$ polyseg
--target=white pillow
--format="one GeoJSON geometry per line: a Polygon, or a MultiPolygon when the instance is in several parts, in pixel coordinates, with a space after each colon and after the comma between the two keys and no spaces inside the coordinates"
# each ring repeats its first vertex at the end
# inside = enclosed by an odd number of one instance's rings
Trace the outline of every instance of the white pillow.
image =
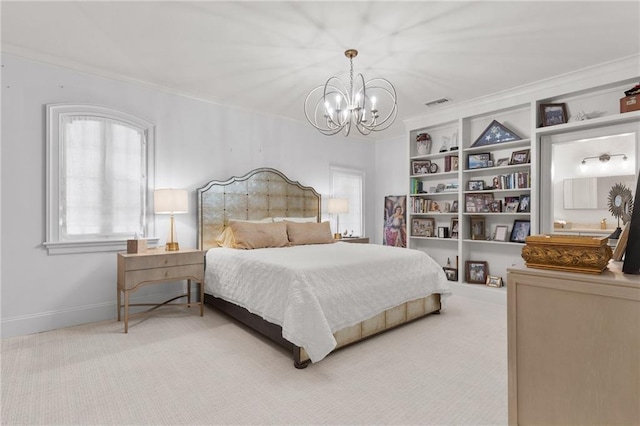
{"type": "Polygon", "coordinates": [[[273,218],[273,222],[281,222],[285,221],[299,223],[317,223],[318,221],[316,216],[312,216],[314,217],[275,217],[273,218]]]}
{"type": "Polygon", "coordinates": [[[274,222],[274,218],[270,217],[266,217],[266,218],[258,220],[247,220],[233,219],[229,219],[229,223],[234,222],[256,223],[272,223],[274,222]]]}

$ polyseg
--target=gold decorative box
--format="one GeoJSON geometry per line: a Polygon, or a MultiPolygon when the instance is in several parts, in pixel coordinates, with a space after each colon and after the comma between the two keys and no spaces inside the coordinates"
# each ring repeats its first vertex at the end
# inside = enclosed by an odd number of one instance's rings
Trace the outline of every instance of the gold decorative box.
{"type": "Polygon", "coordinates": [[[127,240],[127,253],[129,254],[142,253],[147,251],[147,240],[141,239],[134,239],[130,240],[127,240]]]}
{"type": "Polygon", "coordinates": [[[611,248],[607,245],[608,237],[575,236],[569,235],[548,235],[542,234],[530,236],[525,239],[526,244],[522,251],[522,257],[525,261],[526,266],[533,268],[550,269],[573,272],[598,274],[604,271],[613,254],[611,248]]]}

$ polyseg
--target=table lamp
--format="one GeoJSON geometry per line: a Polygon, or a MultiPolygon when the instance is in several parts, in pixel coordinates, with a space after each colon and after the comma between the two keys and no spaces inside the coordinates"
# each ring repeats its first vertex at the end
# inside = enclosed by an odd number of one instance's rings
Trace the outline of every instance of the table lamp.
{"type": "Polygon", "coordinates": [[[334,235],[334,239],[341,239],[342,235],[340,231],[339,222],[339,214],[349,212],[348,203],[348,198],[329,198],[327,209],[330,214],[336,214],[336,229],[337,231],[334,235]]]}
{"type": "Polygon", "coordinates": [[[182,214],[188,212],[188,198],[187,191],[178,189],[168,188],[170,189],[158,189],[154,191],[154,212],[157,214],[170,214],[170,229],[166,244],[165,251],[179,251],[179,245],[177,241],[174,220],[174,214],[182,214]]]}

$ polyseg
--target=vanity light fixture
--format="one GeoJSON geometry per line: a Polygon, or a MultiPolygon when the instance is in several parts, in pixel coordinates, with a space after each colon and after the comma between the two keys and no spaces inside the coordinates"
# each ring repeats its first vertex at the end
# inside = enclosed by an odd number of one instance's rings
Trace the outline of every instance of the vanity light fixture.
{"type": "Polygon", "coordinates": [[[628,157],[624,154],[608,154],[604,153],[598,156],[591,156],[583,158],[581,162],[581,168],[585,168],[587,164],[587,160],[596,159],[598,159],[601,164],[604,164],[608,162],[614,157],[622,157],[622,161],[627,161],[628,157]]]}

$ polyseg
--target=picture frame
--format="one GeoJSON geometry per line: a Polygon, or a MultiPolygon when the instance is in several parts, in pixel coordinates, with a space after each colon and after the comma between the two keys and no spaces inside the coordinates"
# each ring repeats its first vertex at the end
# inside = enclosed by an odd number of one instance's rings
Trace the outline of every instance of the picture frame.
{"type": "Polygon", "coordinates": [[[525,243],[526,237],[530,235],[530,220],[526,220],[516,219],[513,225],[509,241],[519,243],[525,243]]]}
{"type": "Polygon", "coordinates": [[[495,144],[512,141],[521,140],[521,137],[496,120],[494,119],[470,147],[475,147],[495,144]]]}
{"type": "Polygon", "coordinates": [[[452,281],[458,281],[458,270],[454,268],[448,267],[443,267],[443,269],[447,278],[447,280],[452,281]]]}
{"type": "Polygon", "coordinates": [[[449,229],[450,228],[441,226],[437,228],[437,237],[440,238],[448,238],[449,236],[449,229]]]}
{"type": "Polygon", "coordinates": [[[489,162],[491,158],[491,153],[478,153],[476,154],[468,154],[467,159],[467,169],[476,169],[489,167],[489,162]]]}
{"type": "Polygon", "coordinates": [[[452,213],[457,213],[459,208],[458,200],[454,200],[453,202],[452,200],[450,211],[452,213]]]}
{"type": "Polygon", "coordinates": [[[488,205],[490,214],[491,213],[501,213],[502,211],[502,200],[492,200],[488,205]]]}
{"type": "Polygon", "coordinates": [[[411,235],[421,237],[431,237],[435,236],[435,219],[431,218],[413,218],[411,225],[411,235]]]}
{"type": "Polygon", "coordinates": [[[458,156],[450,155],[448,155],[444,157],[444,172],[450,172],[455,170],[452,168],[454,160],[455,159],[456,170],[457,170],[458,160],[458,156]]]}
{"type": "Polygon", "coordinates": [[[467,189],[470,191],[480,191],[484,190],[484,181],[480,180],[470,180],[467,185],[467,189]]]}
{"type": "Polygon", "coordinates": [[[519,203],[520,202],[507,202],[505,206],[505,213],[516,213],[518,209],[519,203]]]}
{"type": "Polygon", "coordinates": [[[459,157],[457,156],[453,156],[451,159],[451,171],[458,171],[459,169],[459,157]]]}
{"type": "Polygon", "coordinates": [[[429,173],[433,174],[438,172],[439,168],[438,164],[432,161],[429,167],[429,173]]]}
{"type": "Polygon", "coordinates": [[[411,163],[411,171],[413,175],[417,175],[426,174],[430,173],[429,170],[431,164],[431,160],[412,160],[411,163]]]}
{"type": "Polygon", "coordinates": [[[510,162],[510,158],[501,158],[497,160],[496,165],[497,167],[508,166],[510,162]]]}
{"type": "Polygon", "coordinates": [[[486,284],[486,278],[489,274],[488,267],[488,262],[484,261],[477,261],[469,260],[465,262],[465,278],[467,283],[478,284],[486,284]]]}
{"type": "Polygon", "coordinates": [[[494,232],[494,241],[505,241],[506,243],[509,234],[508,231],[508,226],[504,225],[496,225],[494,232]]]}
{"type": "Polygon", "coordinates": [[[470,216],[470,238],[473,240],[486,240],[485,219],[483,216],[470,216]]]}
{"type": "Polygon", "coordinates": [[[530,149],[523,149],[525,150],[521,150],[512,152],[510,163],[511,165],[528,164],[530,160],[530,149]]]}
{"type": "Polygon", "coordinates": [[[565,103],[547,103],[545,104],[540,104],[540,113],[542,126],[545,127],[561,124],[567,123],[568,116],[565,103]]]}
{"type": "Polygon", "coordinates": [[[451,218],[450,229],[451,230],[450,234],[450,238],[455,239],[459,238],[459,222],[457,217],[453,218],[451,218]]]}
{"type": "Polygon", "coordinates": [[[503,282],[502,277],[497,276],[487,275],[487,278],[485,283],[487,286],[499,288],[503,286],[503,282]]]}
{"type": "Polygon", "coordinates": [[[520,200],[518,205],[517,212],[530,212],[530,195],[528,194],[524,194],[520,196],[520,200]]]}

